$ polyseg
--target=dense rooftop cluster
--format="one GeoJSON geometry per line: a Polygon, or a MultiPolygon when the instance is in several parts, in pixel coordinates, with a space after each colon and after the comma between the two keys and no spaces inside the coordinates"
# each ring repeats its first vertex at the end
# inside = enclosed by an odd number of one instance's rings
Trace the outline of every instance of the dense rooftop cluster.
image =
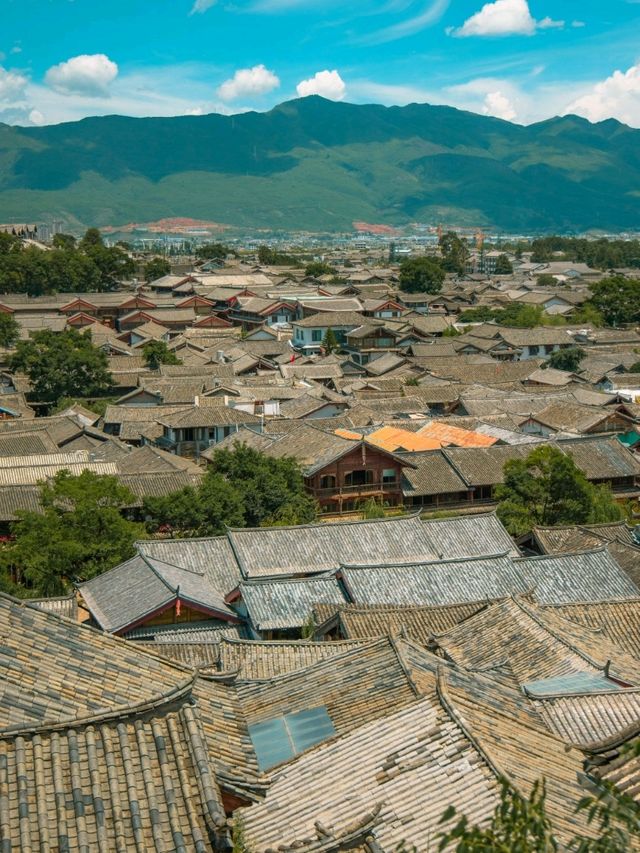
{"type": "Polygon", "coordinates": [[[3,850],[281,851],[387,853],[401,849],[432,850],[447,806],[485,824],[499,803],[503,778],[526,799],[539,779],[545,779],[549,819],[561,846],[577,835],[596,839],[599,829],[577,808],[586,791],[606,780],[637,800],[640,795],[635,747],[640,739],[640,539],[633,524],[640,492],[638,354],[640,336],[633,324],[617,329],[571,321],[599,274],[583,266],[513,260],[515,272],[450,275],[438,295],[400,291],[396,268],[339,267],[314,279],[299,269],[232,263],[160,278],[143,289],[39,298],[2,296],[0,309],[16,320],[22,342],[39,330],[83,329],[106,360],[111,386],[102,393],[55,404],[39,398],[34,377],[12,366],[12,345],[4,350],[0,410],[0,520],[6,534],[0,557],[10,554],[23,512],[44,513],[42,484],[87,471],[125,485],[128,498],[118,509],[146,535],[107,571],[66,579],[70,595],[23,600],[0,594],[0,660],[4,673],[0,712],[0,837],[3,850]],[[222,522],[217,536],[196,536],[193,528],[154,524],[151,509],[231,497],[205,489],[222,470],[221,453],[243,445],[264,460],[290,461],[317,519],[302,525],[269,515],[250,528],[222,522]],[[586,517],[560,526],[533,521],[517,533],[503,524],[502,495],[515,467],[540,449],[617,516],[598,523],[586,517]],[[525,328],[460,320],[463,311],[515,304],[538,306],[546,319],[563,315],[565,323],[525,328]],[[580,353],[570,370],[547,364],[554,353],[580,353]],[[556,277],[553,286],[535,280],[541,269],[556,277]]]}

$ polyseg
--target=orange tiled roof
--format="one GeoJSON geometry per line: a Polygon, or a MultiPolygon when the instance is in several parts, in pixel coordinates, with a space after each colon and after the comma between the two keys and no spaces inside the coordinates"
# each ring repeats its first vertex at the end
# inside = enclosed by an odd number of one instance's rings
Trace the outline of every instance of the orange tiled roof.
{"type": "Polygon", "coordinates": [[[420,429],[417,434],[420,437],[429,438],[438,441],[443,445],[454,445],[460,447],[488,447],[494,445],[498,439],[493,437],[440,422],[433,421],[420,429]]]}

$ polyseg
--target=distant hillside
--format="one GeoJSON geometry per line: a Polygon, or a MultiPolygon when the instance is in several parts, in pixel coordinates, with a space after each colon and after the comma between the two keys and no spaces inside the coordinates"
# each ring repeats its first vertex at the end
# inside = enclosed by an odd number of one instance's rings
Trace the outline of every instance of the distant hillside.
{"type": "Polygon", "coordinates": [[[640,228],[640,132],[612,120],[595,124],[571,115],[526,127],[450,108],[416,104],[403,107],[359,106],[311,97],[285,103],[266,113],[139,119],[113,116],[39,128],[17,128],[0,125],[0,221],[62,218],[79,225],[112,225],[171,217],[192,217],[241,226],[320,230],[349,229],[354,220],[396,225],[414,221],[436,221],[495,226],[507,230],[567,230],[640,228]]]}

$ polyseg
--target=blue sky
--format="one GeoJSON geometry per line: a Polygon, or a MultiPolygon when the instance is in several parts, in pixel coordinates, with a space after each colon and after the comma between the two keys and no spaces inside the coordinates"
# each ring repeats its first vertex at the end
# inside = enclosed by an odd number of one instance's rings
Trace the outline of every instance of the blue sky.
{"type": "Polygon", "coordinates": [[[0,122],[23,124],[43,124],[113,113],[141,116],[265,110],[286,99],[316,93],[339,100],[400,104],[414,102],[444,103],[526,124],[571,111],[596,121],[612,116],[640,128],[640,0],[375,0],[195,0],[0,0],[0,122]]]}

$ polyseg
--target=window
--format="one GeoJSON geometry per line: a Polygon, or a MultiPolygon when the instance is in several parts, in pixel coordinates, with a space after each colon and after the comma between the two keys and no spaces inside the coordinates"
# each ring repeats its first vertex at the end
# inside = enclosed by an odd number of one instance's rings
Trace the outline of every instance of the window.
{"type": "Polygon", "coordinates": [[[278,764],[287,760],[334,735],[335,729],[325,707],[320,707],[286,715],[249,726],[249,733],[255,749],[260,770],[265,771],[278,764]]]}
{"type": "Polygon", "coordinates": [[[328,489],[335,488],[336,484],[336,477],[333,475],[323,475],[320,479],[320,488],[324,489],[328,489]]]}
{"type": "Polygon", "coordinates": [[[367,470],[358,470],[350,472],[345,476],[345,486],[358,486],[373,483],[373,471],[369,469],[367,470]]]}
{"type": "Polygon", "coordinates": [[[312,341],[315,342],[321,342],[323,338],[322,331],[323,330],[316,329],[312,330],[312,341]]]}
{"type": "Polygon", "coordinates": [[[383,469],[382,476],[382,482],[386,484],[391,483],[395,483],[397,479],[396,470],[394,469],[383,469]]]}
{"type": "Polygon", "coordinates": [[[529,345],[529,352],[532,356],[538,354],[540,348],[536,345],[529,345]]]}

